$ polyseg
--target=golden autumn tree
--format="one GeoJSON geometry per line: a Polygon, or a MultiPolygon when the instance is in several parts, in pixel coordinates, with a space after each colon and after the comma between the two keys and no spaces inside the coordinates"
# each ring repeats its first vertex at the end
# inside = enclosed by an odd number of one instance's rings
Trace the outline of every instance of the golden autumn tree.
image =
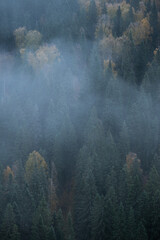
{"type": "Polygon", "coordinates": [[[14,174],[12,170],[8,165],[4,171],[4,181],[6,184],[9,183],[10,180],[14,178],[14,174]]]}
{"type": "Polygon", "coordinates": [[[25,166],[25,175],[26,181],[33,196],[35,200],[36,204],[38,204],[38,203],[42,197],[48,198],[48,169],[47,164],[45,160],[38,152],[34,151],[31,153],[30,154],[25,166]]]}
{"type": "Polygon", "coordinates": [[[16,44],[16,46],[20,49],[25,47],[25,40],[27,31],[25,27],[21,27],[19,28],[14,31],[14,35],[16,44]]]}
{"type": "Polygon", "coordinates": [[[60,55],[59,51],[58,50],[55,45],[48,46],[46,45],[47,46],[42,46],[38,48],[35,52],[29,52],[27,55],[27,60],[29,64],[34,70],[38,70],[42,68],[43,66],[48,67],[52,64],[58,59],[59,59],[60,55]]]}
{"type": "Polygon", "coordinates": [[[30,153],[29,157],[26,163],[25,169],[26,177],[26,181],[29,182],[32,178],[33,172],[34,174],[35,169],[38,170],[39,170],[43,169],[45,174],[47,175],[47,165],[45,160],[44,159],[38,152],[34,151],[31,153],[30,153]]]}
{"type": "Polygon", "coordinates": [[[42,37],[41,33],[36,30],[33,30],[27,31],[26,27],[21,27],[17,29],[14,32],[15,41],[17,46],[20,51],[20,52],[25,51],[26,47],[27,48],[35,50],[39,47],[41,43],[42,37]]]}
{"type": "Polygon", "coordinates": [[[50,173],[49,175],[49,170],[46,162],[44,158],[38,152],[34,151],[30,153],[27,161],[25,167],[25,175],[26,181],[33,196],[35,200],[36,204],[38,204],[41,199],[44,198],[49,202],[52,213],[56,208],[57,202],[56,190],[57,184],[57,174],[55,166],[53,162],[51,164],[50,168],[50,173]]]}
{"type": "Polygon", "coordinates": [[[138,195],[141,193],[143,185],[143,172],[140,165],[141,163],[141,161],[137,158],[137,154],[132,152],[130,152],[126,157],[126,174],[127,192],[127,204],[129,205],[134,204],[137,200],[138,195]]]}
{"type": "Polygon", "coordinates": [[[140,168],[140,161],[137,157],[137,154],[135,153],[130,152],[126,157],[126,165],[128,170],[130,170],[133,166],[136,161],[138,165],[139,170],[140,168]]]}
{"type": "Polygon", "coordinates": [[[151,37],[152,29],[149,22],[147,18],[143,18],[140,22],[137,22],[131,25],[130,29],[129,27],[129,32],[131,31],[134,43],[136,44],[134,45],[138,45],[150,39],[151,37]]]}
{"type": "Polygon", "coordinates": [[[41,33],[36,30],[31,30],[27,32],[25,40],[26,42],[26,47],[34,49],[37,49],[41,43],[42,37],[41,33]]]}

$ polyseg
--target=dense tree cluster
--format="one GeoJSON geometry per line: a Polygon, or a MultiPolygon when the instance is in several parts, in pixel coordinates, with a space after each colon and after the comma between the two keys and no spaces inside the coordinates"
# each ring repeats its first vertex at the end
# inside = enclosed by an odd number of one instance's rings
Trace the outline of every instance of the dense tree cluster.
{"type": "Polygon", "coordinates": [[[160,110],[160,5],[158,0],[87,0],[42,0],[0,0],[0,45],[2,50],[0,54],[0,214],[0,240],[7,240],[125,240],[160,240],[160,110]]]}

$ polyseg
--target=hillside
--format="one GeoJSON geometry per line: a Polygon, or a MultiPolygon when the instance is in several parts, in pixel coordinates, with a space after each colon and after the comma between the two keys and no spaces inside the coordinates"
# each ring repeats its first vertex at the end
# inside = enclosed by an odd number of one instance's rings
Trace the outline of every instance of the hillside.
{"type": "Polygon", "coordinates": [[[0,7],[0,240],[160,240],[160,79],[160,0],[87,0],[0,0],[0,7]]]}

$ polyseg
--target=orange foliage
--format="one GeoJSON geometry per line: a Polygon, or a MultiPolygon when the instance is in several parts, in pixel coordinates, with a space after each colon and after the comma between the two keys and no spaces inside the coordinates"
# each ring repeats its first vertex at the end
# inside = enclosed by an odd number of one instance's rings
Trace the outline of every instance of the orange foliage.
{"type": "MultiPolygon", "coordinates": [[[[128,170],[131,170],[135,162],[139,163],[137,164],[140,165],[140,161],[137,157],[137,154],[135,153],[130,152],[126,157],[126,165],[128,170]]],[[[139,165],[139,170],[141,170],[140,167],[139,165]]]]}
{"type": "Polygon", "coordinates": [[[13,172],[9,166],[7,166],[7,167],[4,171],[4,181],[5,183],[9,183],[10,179],[13,179],[14,177],[14,176],[13,172]]]}

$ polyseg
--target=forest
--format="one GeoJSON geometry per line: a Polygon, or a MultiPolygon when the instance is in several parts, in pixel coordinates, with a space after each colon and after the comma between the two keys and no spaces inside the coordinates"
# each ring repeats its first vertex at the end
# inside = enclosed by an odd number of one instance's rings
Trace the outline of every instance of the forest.
{"type": "Polygon", "coordinates": [[[0,0],[0,240],[160,240],[160,0],[22,0],[0,0]]]}

